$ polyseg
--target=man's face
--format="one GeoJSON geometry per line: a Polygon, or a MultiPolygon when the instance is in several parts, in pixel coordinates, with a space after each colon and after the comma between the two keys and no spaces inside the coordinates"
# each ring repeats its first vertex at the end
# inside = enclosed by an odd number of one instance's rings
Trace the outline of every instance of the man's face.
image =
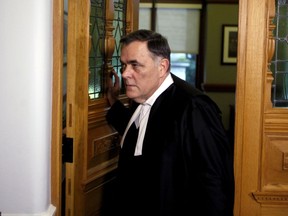
{"type": "Polygon", "coordinates": [[[154,93],[164,80],[166,76],[166,72],[161,63],[163,59],[159,57],[155,57],[148,51],[147,46],[147,42],[134,41],[128,45],[122,47],[121,53],[122,73],[122,78],[123,78],[126,90],[126,95],[130,98],[139,103],[143,103],[154,93]]]}

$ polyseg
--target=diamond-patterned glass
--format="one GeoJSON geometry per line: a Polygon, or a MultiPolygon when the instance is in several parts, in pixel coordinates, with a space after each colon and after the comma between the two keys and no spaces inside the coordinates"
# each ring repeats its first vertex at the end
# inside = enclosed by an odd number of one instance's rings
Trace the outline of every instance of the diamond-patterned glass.
{"type": "MultiPolygon", "coordinates": [[[[101,47],[104,47],[105,31],[105,0],[91,0],[90,26],[91,46],[89,61],[90,72],[89,81],[89,95],[90,99],[94,99],[98,98],[103,97],[104,89],[104,66],[105,60],[104,55],[101,51],[101,47]]],[[[114,52],[112,58],[112,66],[121,78],[120,71],[121,67],[120,58],[120,46],[119,41],[122,36],[126,34],[126,15],[126,0],[114,0],[114,18],[113,23],[114,29],[113,34],[116,43],[114,52]]]]}
{"type": "Polygon", "coordinates": [[[90,72],[89,79],[89,88],[88,92],[90,99],[98,98],[102,96],[103,90],[103,70],[104,56],[101,52],[101,47],[104,47],[105,31],[105,25],[104,27],[105,19],[105,0],[91,0],[90,24],[91,47],[89,59],[89,68],[90,72]]]}
{"type": "Polygon", "coordinates": [[[115,40],[115,48],[112,59],[112,63],[113,67],[118,74],[120,78],[121,93],[124,93],[124,85],[122,85],[121,74],[120,69],[121,71],[120,52],[120,40],[122,36],[126,35],[126,9],[127,1],[125,0],[114,0],[114,17],[113,24],[114,28],[115,28],[113,33],[115,40]]]}
{"type": "Polygon", "coordinates": [[[271,94],[273,106],[276,107],[288,107],[288,0],[276,0],[276,15],[274,21],[276,27],[274,31],[275,41],[275,51],[274,56],[271,63],[270,68],[273,74],[274,78],[272,86],[272,94],[271,94]]]}

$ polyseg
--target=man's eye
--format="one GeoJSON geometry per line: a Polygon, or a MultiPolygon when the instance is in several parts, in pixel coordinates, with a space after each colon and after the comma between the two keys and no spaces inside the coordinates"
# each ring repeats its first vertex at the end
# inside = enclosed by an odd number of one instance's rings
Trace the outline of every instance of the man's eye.
{"type": "Polygon", "coordinates": [[[126,67],[126,65],[121,65],[120,71],[121,75],[124,71],[126,67]]]}
{"type": "Polygon", "coordinates": [[[139,67],[139,64],[138,63],[134,63],[133,62],[132,67],[135,68],[139,67]]]}

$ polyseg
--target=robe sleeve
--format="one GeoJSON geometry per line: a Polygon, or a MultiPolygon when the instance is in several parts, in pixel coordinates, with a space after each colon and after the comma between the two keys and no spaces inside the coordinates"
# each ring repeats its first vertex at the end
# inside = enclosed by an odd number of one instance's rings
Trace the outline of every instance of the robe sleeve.
{"type": "Polygon", "coordinates": [[[191,117],[192,124],[190,129],[193,130],[193,142],[195,142],[197,151],[199,153],[197,157],[199,171],[202,184],[203,193],[205,194],[204,202],[209,215],[221,216],[232,215],[234,199],[234,185],[233,162],[233,149],[232,145],[229,141],[226,131],[222,123],[220,110],[215,103],[205,96],[203,101],[202,99],[198,101],[194,105],[193,111],[191,117]]]}

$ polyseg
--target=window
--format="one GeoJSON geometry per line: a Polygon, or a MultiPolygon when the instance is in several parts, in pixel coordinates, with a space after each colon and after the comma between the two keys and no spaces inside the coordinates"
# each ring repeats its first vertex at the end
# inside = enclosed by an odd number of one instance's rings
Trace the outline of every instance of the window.
{"type": "Polygon", "coordinates": [[[271,99],[274,107],[288,107],[288,51],[287,53],[288,47],[288,27],[287,29],[288,21],[288,3],[284,0],[276,0],[276,15],[274,20],[276,27],[274,31],[275,41],[275,51],[274,56],[271,62],[270,68],[273,74],[274,79],[272,85],[272,90],[271,99]]]}
{"type": "MultiPolygon", "coordinates": [[[[196,73],[197,57],[199,50],[200,14],[202,6],[201,4],[167,4],[159,3],[155,5],[156,9],[155,30],[167,38],[171,49],[171,72],[195,86],[196,80],[196,73]]],[[[152,13],[152,3],[140,3],[139,20],[139,29],[151,29],[152,13]]]]}
{"type": "Polygon", "coordinates": [[[184,80],[185,80],[194,86],[195,86],[196,68],[197,56],[196,54],[182,53],[171,53],[171,73],[175,74],[175,75],[184,80]]]}
{"type": "Polygon", "coordinates": [[[126,33],[126,10],[127,0],[113,0],[113,4],[114,8],[113,13],[113,30],[112,34],[115,39],[115,47],[114,52],[110,60],[106,57],[104,52],[103,47],[105,47],[105,37],[110,33],[111,29],[107,28],[107,22],[109,23],[111,21],[107,19],[108,15],[106,11],[106,1],[102,0],[91,0],[90,25],[91,47],[89,59],[89,67],[90,71],[89,78],[89,99],[96,99],[100,98],[104,96],[104,84],[105,72],[109,66],[114,68],[119,75],[120,73],[120,46],[119,41],[122,36],[126,33]]]}

